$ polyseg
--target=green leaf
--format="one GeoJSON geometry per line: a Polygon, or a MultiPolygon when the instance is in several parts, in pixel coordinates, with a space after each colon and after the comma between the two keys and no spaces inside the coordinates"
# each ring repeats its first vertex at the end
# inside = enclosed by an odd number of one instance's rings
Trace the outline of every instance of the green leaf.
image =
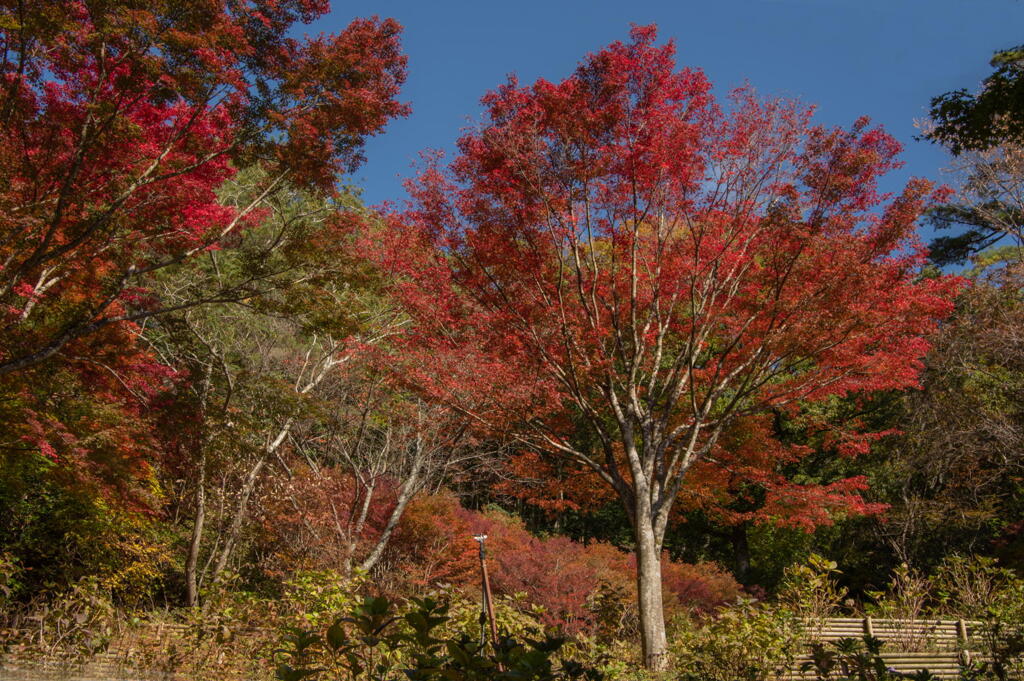
{"type": "Polygon", "coordinates": [[[341,621],[337,621],[326,631],[326,639],[328,644],[332,650],[336,651],[343,647],[348,641],[347,633],[341,621]]]}

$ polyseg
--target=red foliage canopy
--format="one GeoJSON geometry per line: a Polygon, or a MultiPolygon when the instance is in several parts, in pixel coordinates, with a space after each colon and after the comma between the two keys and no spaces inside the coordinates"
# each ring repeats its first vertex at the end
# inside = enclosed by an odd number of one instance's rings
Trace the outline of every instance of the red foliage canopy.
{"type": "MultiPolygon", "coordinates": [[[[323,0],[147,0],[0,0],[0,390],[29,407],[27,441],[46,452],[70,442],[57,426],[56,405],[68,394],[81,393],[97,364],[115,378],[90,387],[99,401],[118,409],[141,396],[132,384],[142,382],[154,390],[159,367],[135,346],[136,322],[166,309],[145,290],[146,276],[218,247],[260,215],[260,200],[284,184],[330,192],[338,172],[356,167],[364,139],[409,109],[395,99],[406,72],[398,40],[400,27],[394,20],[357,19],[340,34],[300,40],[289,36],[295,21],[309,22],[328,11],[323,0]],[[260,164],[265,178],[239,206],[222,205],[216,191],[246,164],[260,164]],[[50,367],[39,366],[57,355],[60,359],[50,367]]],[[[246,290],[214,291],[211,300],[238,299],[252,294],[246,290]]]]}
{"type": "Polygon", "coordinates": [[[803,405],[852,393],[916,386],[927,335],[951,309],[958,279],[918,277],[924,254],[914,235],[915,220],[930,198],[930,186],[916,179],[896,198],[878,192],[877,177],[897,166],[898,142],[861,119],[849,131],[810,126],[810,111],[785,101],[760,99],[747,89],[734,92],[728,110],[716,104],[700,71],[673,71],[673,46],[655,47],[653,28],[637,28],[630,44],[618,43],[590,57],[565,81],[520,87],[514,80],[486,97],[490,121],[460,140],[460,155],[446,170],[434,159],[412,188],[414,204],[392,218],[375,255],[396,277],[395,291],[416,321],[405,338],[421,372],[411,377],[432,395],[461,407],[470,395],[489,394],[489,407],[473,406],[483,422],[518,425],[522,438],[586,462],[622,495],[642,490],[659,499],[674,496],[686,470],[709,453],[737,419],[771,408],[796,411],[803,405]],[[581,427],[593,432],[592,447],[579,443],[581,427]]]}
{"type": "MultiPolygon", "coordinates": [[[[866,502],[862,495],[868,486],[864,475],[837,479],[827,483],[796,481],[786,470],[814,451],[810,446],[780,442],[771,426],[773,415],[757,414],[738,419],[722,436],[705,458],[695,463],[680,491],[678,507],[681,511],[700,510],[722,525],[745,523],[768,523],[811,531],[819,526],[832,524],[838,516],[879,514],[885,511],[886,505],[866,502]]],[[[614,491],[585,465],[549,453],[524,451],[510,457],[505,464],[511,476],[495,485],[497,490],[554,514],[567,510],[591,511],[614,502],[614,491]]],[[[857,446],[866,446],[870,439],[887,434],[856,432],[854,441],[857,446]]],[[[841,443],[829,444],[850,456],[860,452],[846,451],[841,443]]]]}

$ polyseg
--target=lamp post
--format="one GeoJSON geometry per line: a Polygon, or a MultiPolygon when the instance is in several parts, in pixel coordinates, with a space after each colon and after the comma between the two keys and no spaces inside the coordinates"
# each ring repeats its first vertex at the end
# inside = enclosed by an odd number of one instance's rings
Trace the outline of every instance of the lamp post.
{"type": "Polygon", "coordinates": [[[492,646],[497,646],[497,634],[490,583],[485,558],[485,540],[488,538],[486,534],[473,536],[479,545],[479,556],[482,576],[483,596],[483,605],[489,624],[491,636],[492,646]]]}

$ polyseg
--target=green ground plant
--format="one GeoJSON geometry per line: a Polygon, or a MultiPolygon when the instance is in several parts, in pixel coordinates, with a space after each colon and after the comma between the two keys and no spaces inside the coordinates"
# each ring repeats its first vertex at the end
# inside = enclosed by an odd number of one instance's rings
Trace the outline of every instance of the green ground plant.
{"type": "Polygon", "coordinates": [[[992,558],[954,556],[944,561],[932,579],[932,589],[940,611],[951,613],[971,613],[971,618],[981,621],[976,633],[982,646],[981,659],[969,665],[963,672],[966,679],[994,679],[1001,681],[1024,678],[1024,581],[1012,570],[1001,567],[992,558]]]}
{"type": "Polygon", "coordinates": [[[695,619],[677,628],[678,634],[672,647],[680,681],[775,681],[783,678],[794,666],[802,638],[803,625],[792,610],[744,599],[703,622],[695,619]]]}
{"type": "Polygon", "coordinates": [[[289,628],[282,639],[282,646],[275,650],[276,678],[282,681],[390,681],[401,678],[417,681],[599,681],[604,675],[596,669],[558,655],[565,643],[564,639],[547,636],[540,640],[503,634],[492,644],[478,640],[466,632],[453,636],[443,630],[451,620],[448,605],[433,598],[412,598],[403,609],[383,597],[368,597],[322,631],[289,628]]]}

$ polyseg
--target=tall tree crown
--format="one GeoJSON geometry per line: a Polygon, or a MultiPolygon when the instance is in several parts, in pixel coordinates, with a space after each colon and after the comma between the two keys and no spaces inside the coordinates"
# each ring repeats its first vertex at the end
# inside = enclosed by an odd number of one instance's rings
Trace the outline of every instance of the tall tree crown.
{"type": "Polygon", "coordinates": [[[416,342],[448,349],[467,342],[494,362],[523,371],[535,410],[521,411],[551,446],[573,448],[551,415],[570,403],[591,421],[603,441],[624,430],[668,455],[693,437],[713,439],[728,420],[742,413],[852,392],[915,386],[928,333],[949,309],[955,281],[917,277],[924,254],[914,235],[915,220],[932,194],[928,182],[913,179],[898,197],[880,193],[877,178],[897,166],[898,142],[863,119],[846,131],[810,125],[810,109],[791,102],[760,98],[747,88],[732,93],[727,107],[717,104],[701,71],[675,69],[673,44],[656,45],[653,27],[637,27],[629,43],[616,43],[586,59],[569,79],[523,87],[513,80],[485,97],[487,120],[460,140],[458,158],[446,169],[435,158],[412,188],[413,206],[391,221],[402,235],[385,257],[404,281],[400,286],[418,322],[416,342]]]}

